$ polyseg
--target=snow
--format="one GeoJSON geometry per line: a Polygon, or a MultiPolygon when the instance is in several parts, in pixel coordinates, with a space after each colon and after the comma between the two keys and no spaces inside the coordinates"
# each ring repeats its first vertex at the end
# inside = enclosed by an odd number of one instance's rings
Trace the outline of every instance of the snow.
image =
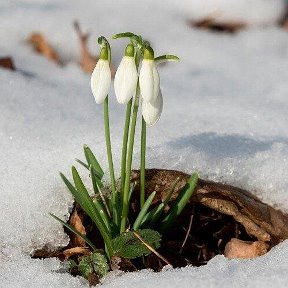
{"type": "Polygon", "coordinates": [[[285,10],[287,7],[287,0],[252,0],[254,1],[246,0],[207,0],[203,1],[199,0],[187,0],[185,1],[171,1],[175,7],[191,20],[202,20],[206,18],[212,18],[217,23],[242,23],[253,26],[262,25],[268,25],[282,20],[285,15],[285,10]]]}
{"type": "MultiPolygon", "coordinates": [[[[287,176],[288,166],[288,84],[288,43],[287,32],[275,26],[250,28],[235,35],[219,34],[189,28],[185,23],[186,19],[207,13],[198,0],[184,1],[179,4],[174,1],[167,1],[166,5],[160,2],[149,0],[142,2],[123,0],[118,1],[34,0],[13,0],[0,2],[0,40],[0,55],[12,55],[18,72],[0,69],[0,160],[0,199],[0,271],[1,287],[88,287],[83,279],[73,277],[63,271],[62,264],[56,259],[36,260],[29,257],[30,252],[45,245],[51,249],[66,244],[68,240],[61,226],[47,214],[51,212],[62,218],[67,218],[72,201],[56,171],[63,171],[67,176],[75,157],[83,159],[82,146],[85,142],[93,149],[107,171],[102,122],[102,108],[96,105],[90,90],[89,75],[83,74],[76,62],[79,50],[75,33],[72,27],[73,20],[78,19],[82,27],[91,31],[90,48],[97,51],[96,38],[100,33],[107,36],[119,32],[131,30],[148,38],[154,46],[157,55],[168,52],[178,55],[181,59],[181,63],[172,63],[160,68],[161,86],[164,99],[164,111],[158,124],[148,130],[148,167],[179,169],[188,172],[197,170],[203,178],[221,181],[249,189],[266,202],[288,212],[288,180],[287,176]],[[65,64],[62,68],[36,54],[24,41],[32,31],[42,31],[59,53],[65,64]]],[[[228,260],[221,256],[215,257],[207,266],[198,268],[189,267],[178,270],[167,270],[158,274],[143,271],[118,277],[111,275],[104,282],[103,287],[188,287],[243,287],[253,283],[254,287],[262,286],[285,287],[288,280],[286,271],[288,255],[288,242],[286,241],[259,259],[243,261],[228,260]]],[[[235,13],[256,25],[263,23],[270,24],[282,14],[284,1],[254,1],[234,0],[235,5],[227,5],[225,0],[219,2],[234,20],[235,13]],[[258,17],[252,15],[256,8],[258,17]]],[[[119,176],[119,166],[124,106],[117,104],[111,88],[111,124],[115,167],[119,176]]],[[[124,41],[113,41],[114,65],[120,63],[124,41]]],[[[139,134],[137,134],[134,168],[139,162],[139,134]]]]}

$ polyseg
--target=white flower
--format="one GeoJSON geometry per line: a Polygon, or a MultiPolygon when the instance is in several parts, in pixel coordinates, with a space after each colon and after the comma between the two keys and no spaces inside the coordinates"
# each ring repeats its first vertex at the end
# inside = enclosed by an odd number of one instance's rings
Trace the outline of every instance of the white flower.
{"type": "Polygon", "coordinates": [[[160,118],[163,108],[163,99],[161,90],[160,89],[158,96],[154,102],[146,102],[143,98],[142,107],[142,115],[146,123],[150,126],[154,125],[160,118]]]}
{"type": "Polygon", "coordinates": [[[160,89],[160,81],[159,74],[156,67],[154,60],[150,59],[143,59],[139,77],[139,83],[141,91],[142,98],[147,102],[155,102],[157,97],[158,97],[160,89]]]}
{"type": "Polygon", "coordinates": [[[137,70],[134,57],[128,56],[124,56],[116,72],[115,77],[114,84],[115,92],[117,100],[120,104],[125,104],[129,102],[129,101],[133,96],[135,92],[137,84],[138,77],[137,70]]]}
{"type": "Polygon", "coordinates": [[[99,104],[103,103],[109,91],[111,83],[111,73],[110,68],[109,61],[100,58],[97,63],[91,76],[91,89],[95,99],[96,103],[99,104]]]}

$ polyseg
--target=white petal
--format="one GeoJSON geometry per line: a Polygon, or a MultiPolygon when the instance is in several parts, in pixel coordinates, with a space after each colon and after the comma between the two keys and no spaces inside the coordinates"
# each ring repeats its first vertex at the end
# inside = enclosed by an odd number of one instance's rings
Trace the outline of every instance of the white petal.
{"type": "Polygon", "coordinates": [[[143,99],[142,106],[142,114],[144,119],[147,124],[147,125],[151,126],[157,123],[157,122],[160,118],[163,108],[163,99],[161,90],[160,89],[158,96],[155,101],[156,102],[151,103],[144,100],[143,99]]]}
{"type": "Polygon", "coordinates": [[[96,103],[99,104],[103,103],[109,91],[111,83],[111,73],[109,63],[107,60],[99,59],[97,63],[91,76],[91,89],[95,99],[96,103]]]}
{"type": "Polygon", "coordinates": [[[160,79],[158,71],[156,67],[155,63],[154,61],[152,70],[153,74],[153,98],[149,101],[151,102],[155,102],[160,92],[160,79]]]}
{"type": "Polygon", "coordinates": [[[154,93],[154,87],[153,68],[154,60],[149,60],[145,59],[142,61],[142,65],[140,71],[139,78],[139,82],[142,98],[143,96],[144,101],[149,102],[152,100],[155,100],[154,93]]]}
{"type": "Polygon", "coordinates": [[[117,100],[120,104],[126,104],[133,96],[135,92],[137,84],[138,76],[134,57],[124,56],[120,63],[120,64],[116,72],[115,77],[114,83],[115,93],[117,100]]]}

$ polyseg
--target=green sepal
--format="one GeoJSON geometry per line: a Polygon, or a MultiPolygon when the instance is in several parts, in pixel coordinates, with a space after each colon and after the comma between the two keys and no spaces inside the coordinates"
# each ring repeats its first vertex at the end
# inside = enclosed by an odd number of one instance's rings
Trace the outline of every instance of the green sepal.
{"type": "Polygon", "coordinates": [[[168,55],[163,55],[159,56],[154,59],[155,63],[158,64],[169,61],[179,62],[181,60],[177,57],[178,56],[172,55],[166,54],[168,55]]]}
{"type": "Polygon", "coordinates": [[[121,33],[118,33],[112,36],[112,39],[126,38],[130,38],[135,36],[138,37],[138,36],[131,32],[125,32],[121,33]]]}

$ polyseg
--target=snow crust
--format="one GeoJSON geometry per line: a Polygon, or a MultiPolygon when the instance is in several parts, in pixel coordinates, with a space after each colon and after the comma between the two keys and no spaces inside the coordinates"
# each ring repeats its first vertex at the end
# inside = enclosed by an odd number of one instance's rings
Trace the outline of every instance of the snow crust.
{"type": "MultiPolygon", "coordinates": [[[[142,2],[120,0],[116,1],[36,0],[13,0],[0,2],[0,40],[0,55],[12,55],[18,72],[0,69],[0,212],[0,287],[88,287],[83,279],[73,277],[64,272],[60,263],[57,259],[35,260],[29,257],[30,252],[45,245],[51,249],[66,244],[68,240],[61,226],[47,214],[51,212],[62,218],[68,217],[72,200],[61,181],[57,170],[69,175],[69,169],[75,158],[83,158],[82,146],[85,142],[92,148],[107,172],[102,122],[102,108],[96,105],[90,90],[89,75],[83,74],[75,60],[78,56],[78,44],[71,22],[78,18],[84,29],[89,28],[91,35],[90,48],[97,52],[96,37],[100,34],[108,36],[118,32],[131,30],[148,38],[155,47],[156,54],[173,53],[181,57],[181,62],[160,67],[161,86],[164,100],[164,110],[159,123],[148,131],[148,167],[179,169],[188,172],[197,170],[202,177],[224,182],[251,190],[264,201],[288,212],[288,128],[288,43],[287,32],[275,27],[249,29],[234,35],[217,34],[188,28],[185,23],[186,19],[204,11],[199,1],[184,1],[175,6],[175,1],[160,2],[149,0],[142,2]],[[64,66],[60,67],[35,54],[25,42],[26,37],[33,31],[43,32],[64,60],[64,66]]],[[[250,284],[254,287],[263,286],[284,287],[288,280],[287,272],[288,246],[287,240],[264,256],[254,260],[236,261],[217,256],[205,267],[197,268],[189,267],[177,270],[167,270],[158,274],[143,271],[120,276],[111,275],[104,282],[103,287],[154,287],[245,287],[250,284]]],[[[232,5],[227,5],[227,1],[215,1],[233,12],[230,17],[247,15],[247,21],[272,23],[278,16],[284,1],[254,1],[234,0],[232,5]],[[258,20],[245,11],[254,11],[257,7],[258,20]]],[[[118,176],[124,107],[117,104],[111,89],[111,124],[115,166],[118,176]]],[[[114,41],[113,45],[114,57],[113,61],[116,66],[120,61],[125,41],[114,41]]],[[[133,166],[137,169],[139,160],[139,136],[135,148],[136,160],[133,166]]]]}

